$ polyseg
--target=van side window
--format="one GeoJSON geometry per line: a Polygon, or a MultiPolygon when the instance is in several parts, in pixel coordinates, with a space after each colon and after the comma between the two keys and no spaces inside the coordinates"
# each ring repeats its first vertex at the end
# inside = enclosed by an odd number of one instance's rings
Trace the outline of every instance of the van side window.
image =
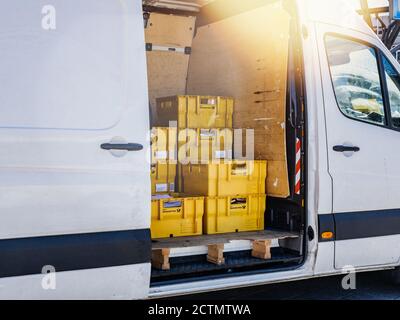
{"type": "Polygon", "coordinates": [[[386,57],[383,57],[383,62],[388,90],[391,116],[392,120],[392,125],[397,128],[400,128],[400,76],[396,70],[386,57]]]}
{"type": "Polygon", "coordinates": [[[327,53],[335,94],[340,110],[348,117],[367,122],[382,125],[386,124],[384,104],[376,51],[374,48],[358,42],[328,35],[325,39],[327,53]]]}

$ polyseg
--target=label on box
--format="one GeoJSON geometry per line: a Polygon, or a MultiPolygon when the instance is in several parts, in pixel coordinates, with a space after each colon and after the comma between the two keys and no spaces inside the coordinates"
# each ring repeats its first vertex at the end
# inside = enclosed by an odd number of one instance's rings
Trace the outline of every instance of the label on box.
{"type": "Polygon", "coordinates": [[[175,192],[175,183],[170,183],[170,190],[168,191],[172,192],[175,192]]]}
{"type": "Polygon", "coordinates": [[[155,159],[158,160],[166,160],[168,157],[168,151],[156,151],[155,154],[155,159]]]}
{"type": "Polygon", "coordinates": [[[248,174],[247,164],[245,163],[243,164],[236,164],[232,165],[231,173],[232,175],[243,176],[247,176],[248,174]]]}
{"type": "Polygon", "coordinates": [[[168,184],[156,184],[156,190],[157,194],[159,192],[168,192],[168,184]]]}

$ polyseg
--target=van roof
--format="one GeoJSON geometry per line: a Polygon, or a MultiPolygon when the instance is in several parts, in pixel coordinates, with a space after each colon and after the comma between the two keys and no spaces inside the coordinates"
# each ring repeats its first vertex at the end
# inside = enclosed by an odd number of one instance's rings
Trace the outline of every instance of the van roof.
{"type": "MultiPolygon", "coordinates": [[[[350,5],[348,0],[297,0],[299,10],[302,14],[303,19],[314,22],[326,23],[361,32],[376,37],[375,33],[370,28],[356,11],[354,7],[350,5]]],[[[172,8],[190,11],[199,12],[202,7],[217,0],[142,0],[144,5],[154,6],[164,8],[172,8]]],[[[273,2],[279,0],[265,0],[267,2],[273,2]]],[[[254,0],[254,1],[259,3],[263,1],[263,0],[254,0]]]]}
{"type": "Polygon", "coordinates": [[[299,9],[303,14],[303,18],[314,22],[319,22],[333,25],[365,33],[373,37],[377,37],[375,33],[371,29],[359,14],[357,13],[355,8],[349,4],[349,1],[343,0],[297,0],[299,9]]]}

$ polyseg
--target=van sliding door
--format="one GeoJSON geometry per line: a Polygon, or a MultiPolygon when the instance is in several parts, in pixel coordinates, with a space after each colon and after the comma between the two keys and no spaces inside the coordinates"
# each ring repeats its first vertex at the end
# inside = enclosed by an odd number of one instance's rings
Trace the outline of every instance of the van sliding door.
{"type": "Polygon", "coordinates": [[[0,77],[1,81],[0,152],[0,298],[143,298],[148,295],[150,276],[150,184],[149,165],[146,158],[146,143],[148,131],[148,106],[142,9],[140,1],[79,0],[25,1],[2,0],[0,6],[0,77]],[[54,284],[43,282],[44,274],[55,272],[54,284]]]}

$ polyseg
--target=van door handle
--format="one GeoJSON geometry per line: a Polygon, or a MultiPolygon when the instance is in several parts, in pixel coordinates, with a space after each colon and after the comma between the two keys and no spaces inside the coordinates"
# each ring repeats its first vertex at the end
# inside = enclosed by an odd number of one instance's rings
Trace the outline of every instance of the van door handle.
{"type": "Polygon", "coordinates": [[[360,148],[355,146],[350,146],[338,145],[333,147],[333,150],[337,152],[359,152],[360,150],[360,148]]]}
{"type": "Polygon", "coordinates": [[[134,151],[139,151],[143,150],[143,145],[135,143],[117,144],[119,143],[105,143],[101,145],[101,148],[105,150],[115,150],[134,151]]]}

